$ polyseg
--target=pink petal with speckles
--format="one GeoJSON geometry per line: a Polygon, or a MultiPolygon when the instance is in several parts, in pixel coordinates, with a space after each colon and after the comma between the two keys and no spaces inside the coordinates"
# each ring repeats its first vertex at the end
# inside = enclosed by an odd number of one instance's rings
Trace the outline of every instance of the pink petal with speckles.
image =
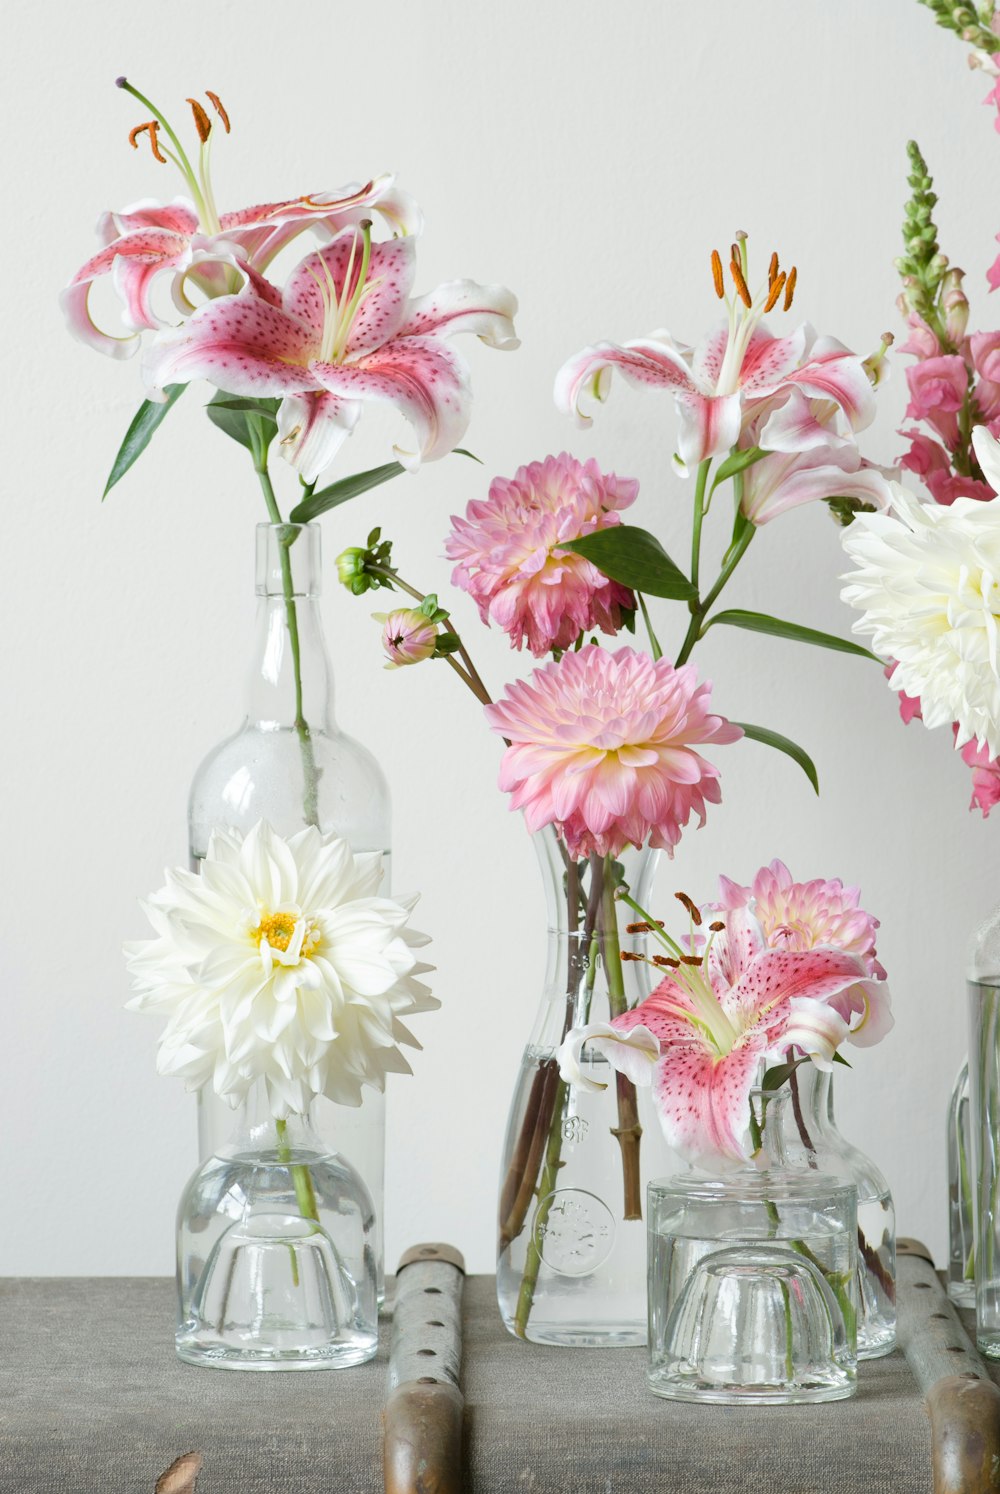
{"type": "Polygon", "coordinates": [[[329,464],[360,418],[362,404],[326,392],[285,395],[278,412],[279,451],[284,458],[298,471],[305,482],[312,483],[329,464]]]}
{"type": "Polygon", "coordinates": [[[556,405],[562,412],[575,414],[578,425],[585,427],[592,424],[592,419],[581,411],[580,402],[585,393],[600,403],[605,399],[612,369],[618,369],[628,382],[639,387],[656,387],[697,392],[684,356],[667,334],[659,334],[620,346],[606,341],[587,347],[567,361],[557,373],[554,392],[556,405]]]}
{"type": "Polygon", "coordinates": [[[142,228],[116,239],[83,265],[61,296],[62,304],[71,331],[82,340],[101,351],[118,358],[130,356],[136,351],[138,340],[134,334],[124,339],[105,333],[91,320],[88,303],[90,286],[94,280],[115,271],[116,287],[125,300],[127,323],[135,329],[158,327],[148,307],[148,290],[151,280],[161,270],[186,266],[190,256],[190,240],[185,236],[161,228],[142,228]]]}
{"type": "Polygon", "coordinates": [[[411,302],[399,335],[450,337],[459,333],[473,333],[490,346],[508,350],[516,349],[520,345],[512,322],[519,304],[513,294],[502,285],[482,286],[470,280],[458,280],[441,284],[436,290],[411,302]]]}
{"type": "Polygon", "coordinates": [[[414,453],[394,447],[398,460],[412,471],[424,460],[434,460],[451,452],[464,435],[471,412],[471,392],[466,364],[452,348],[435,338],[408,337],[395,339],[388,345],[351,364],[337,365],[315,362],[311,371],[324,389],[350,399],[383,401],[397,406],[417,434],[420,449],[414,453]]]}
{"type": "Polygon", "coordinates": [[[739,394],[707,397],[697,393],[680,392],[675,396],[680,420],[677,449],[682,461],[689,466],[696,465],[707,458],[719,455],[735,445],[741,429],[741,402],[739,394]]]}
{"type": "Polygon", "coordinates": [[[758,1080],[762,1051],[756,1043],[735,1048],[724,1057],[715,1058],[705,1043],[694,1040],[685,1045],[676,1044],[658,1064],[653,1086],[654,1103],[668,1144],[688,1159],[710,1164],[713,1160],[740,1161],[748,1155],[749,1096],[758,1080]]]}
{"type": "Polygon", "coordinates": [[[740,368],[739,382],[746,394],[754,394],[773,389],[785,375],[790,373],[800,361],[810,334],[807,326],[801,326],[786,338],[774,338],[761,326],[757,326],[752,334],[740,368]]]}
{"type": "MultiPolygon", "coordinates": [[[[346,357],[353,362],[377,349],[395,336],[403,322],[415,270],[415,243],[410,237],[372,245],[367,282],[369,288],[353,320],[346,346],[346,357]]],[[[363,240],[358,229],[348,228],[326,247],[305,257],[290,273],[282,296],[285,311],[313,329],[319,339],[331,314],[329,307],[331,296],[336,303],[345,305],[356,289],[362,261],[363,240]]]]}
{"type": "Polygon", "coordinates": [[[322,387],[307,365],[317,350],[311,329],[250,293],[220,298],[199,308],[182,327],[158,335],[142,361],[144,377],[152,398],[161,397],[166,384],[203,378],[236,395],[266,396],[315,390],[322,387]]]}

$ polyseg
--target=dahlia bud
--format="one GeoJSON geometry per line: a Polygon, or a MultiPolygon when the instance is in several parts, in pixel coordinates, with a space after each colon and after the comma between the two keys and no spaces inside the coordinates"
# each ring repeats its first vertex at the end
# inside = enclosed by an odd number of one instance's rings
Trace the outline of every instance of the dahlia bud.
{"type": "Polygon", "coordinates": [[[955,345],[959,344],[965,336],[969,313],[969,303],[962,289],[963,271],[957,268],[950,268],[945,276],[942,285],[942,296],[941,303],[945,316],[945,325],[948,338],[955,345]]]}
{"type": "Polygon", "coordinates": [[[388,659],[387,668],[394,668],[414,664],[434,656],[436,650],[438,635],[437,625],[424,611],[412,609],[398,609],[388,614],[372,614],[382,625],[382,645],[388,659]]]}
{"type": "Polygon", "coordinates": [[[370,587],[369,579],[365,574],[365,563],[367,551],[360,547],[351,547],[341,552],[336,559],[337,574],[339,582],[349,589],[356,595],[360,595],[370,587]]]}

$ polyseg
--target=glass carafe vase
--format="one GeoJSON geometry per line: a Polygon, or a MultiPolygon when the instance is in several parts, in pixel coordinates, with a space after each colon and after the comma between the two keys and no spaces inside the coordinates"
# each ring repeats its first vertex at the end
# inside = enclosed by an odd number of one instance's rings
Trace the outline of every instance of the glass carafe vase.
{"type": "Polygon", "coordinates": [[[621,884],[646,908],[658,851],[626,852],[617,860],[595,856],[575,862],[551,830],[534,837],[545,884],[548,913],[548,960],[541,1002],[523,1057],[511,1105],[500,1177],[497,1280],[498,1301],[504,1323],[512,1333],[536,1342],[583,1346],[637,1345],[646,1342],[646,1245],[644,1211],[647,1182],[676,1170],[680,1161],[667,1145],[653,1109],[651,1088],[636,1088],[598,1055],[584,1048],[583,1069],[601,1092],[563,1082],[555,1054],[570,1027],[611,1018],[646,997],[656,972],[632,956],[645,952],[645,936],[627,931],[634,916],[614,896],[621,884]]]}
{"type": "Polygon", "coordinates": [[[992,1359],[1000,1359],[1000,906],[973,934],[967,958],[969,1044],[968,1073],[973,1153],[973,1177],[975,1224],[976,1341],[980,1352],[992,1359]]]}
{"type": "Polygon", "coordinates": [[[790,1099],[785,1109],[785,1150],[791,1162],[855,1184],[857,1192],[858,1265],[858,1293],[857,1351],[859,1360],[879,1357],[892,1351],[896,1342],[896,1244],[894,1203],[887,1181],[873,1160],[844,1138],[837,1126],[834,1108],[834,1074],[807,1062],[797,1068],[790,1083],[790,1099]]]}
{"type": "MultiPolygon", "coordinates": [[[[209,751],[194,776],[189,799],[189,856],[194,870],[206,853],[212,830],[226,827],[245,833],[261,818],[286,837],[308,825],[345,837],[355,852],[381,852],[387,891],[390,872],[390,807],[387,783],[371,752],[337,728],[333,714],[333,679],[321,618],[321,533],[319,525],[259,524],[256,531],[256,629],[246,690],[246,714],[240,728],[209,751]]],[[[379,1275],[382,1280],[385,1119],[385,1096],[367,1088],[360,1109],[346,1109],[321,1098],[314,1103],[313,1123],[320,1137],[355,1166],[374,1200],[377,1222],[379,1275]]],[[[199,1155],[206,1160],[225,1144],[231,1129],[231,1112],[212,1095],[201,1092],[198,1109],[199,1155]]]]}
{"type": "Polygon", "coordinates": [[[947,1122],[948,1217],[949,1226],[948,1294],[960,1307],[975,1308],[975,1233],[973,1140],[968,1058],[960,1067],[950,1099],[947,1122]]]}

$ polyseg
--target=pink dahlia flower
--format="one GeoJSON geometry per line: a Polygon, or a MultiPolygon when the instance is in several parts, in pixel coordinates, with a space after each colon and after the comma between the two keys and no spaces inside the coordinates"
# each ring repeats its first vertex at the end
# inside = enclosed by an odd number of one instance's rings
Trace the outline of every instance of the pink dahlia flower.
{"type": "Polygon", "coordinates": [[[878,1042],[893,1026],[885,971],[876,956],[876,933],[880,922],[860,907],[860,890],[855,887],[845,887],[839,879],[817,879],[804,883],[795,882],[786,866],[777,858],[758,872],[750,888],[720,876],[720,908],[726,912],[749,908],[760,926],[767,948],[796,952],[839,950],[855,956],[869,980],[847,987],[831,1002],[851,1028],[849,1041],[864,1047],[878,1042]]]}
{"type": "Polygon", "coordinates": [[[638,481],[602,474],[593,458],[583,464],[564,453],[519,468],[512,479],[497,478],[491,483],[487,500],[470,502],[465,517],[452,516],[453,529],[444,546],[448,558],[458,562],[451,580],[474,598],[484,623],[494,622],[510,636],[512,647],[521,648],[526,641],[534,657],[572,646],[581,632],[595,628],[613,636],[622,625],[622,610],[636,607],[633,591],[605,576],[589,561],[560,547],[564,544],[621,523],[618,511],[632,505],[638,492],[638,481]]]}
{"type": "Polygon", "coordinates": [[[693,811],[704,824],[706,803],[721,801],[717,769],[693,749],[702,743],[731,743],[743,735],[740,728],[709,711],[711,685],[698,683],[694,665],[678,668],[627,647],[612,653],[591,644],[535,671],[529,680],[508,685],[505,699],[485,708],[490,726],[510,742],[500,765],[499,788],[511,793],[511,809],[523,809],[529,831],[554,823],[574,859],[592,854],[617,855],[628,844],[641,845],[646,841],[671,853],[693,811]]]}

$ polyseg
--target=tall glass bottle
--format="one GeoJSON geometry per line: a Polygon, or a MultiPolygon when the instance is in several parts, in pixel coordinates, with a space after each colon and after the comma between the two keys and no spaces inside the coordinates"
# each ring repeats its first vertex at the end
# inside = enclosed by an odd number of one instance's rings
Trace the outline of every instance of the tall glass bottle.
{"type": "MultiPolygon", "coordinates": [[[[244,833],[263,818],[279,833],[287,836],[310,824],[345,837],[354,851],[381,852],[387,890],[390,876],[390,807],[387,783],[371,752],[337,728],[333,715],[333,680],[321,619],[321,531],[319,525],[258,524],[256,534],[256,629],[246,693],[246,715],[239,729],[209,752],[195,774],[189,797],[189,855],[193,869],[204,858],[213,829],[230,827],[244,833]]],[[[367,1089],[363,1105],[355,1111],[319,1098],[312,1113],[315,1127],[325,1143],[345,1157],[362,1177],[376,1208],[380,1280],[384,1191],[385,1097],[367,1089]]],[[[224,1146],[232,1125],[231,1112],[204,1089],[199,1095],[199,1153],[207,1159],[224,1146]]]]}

